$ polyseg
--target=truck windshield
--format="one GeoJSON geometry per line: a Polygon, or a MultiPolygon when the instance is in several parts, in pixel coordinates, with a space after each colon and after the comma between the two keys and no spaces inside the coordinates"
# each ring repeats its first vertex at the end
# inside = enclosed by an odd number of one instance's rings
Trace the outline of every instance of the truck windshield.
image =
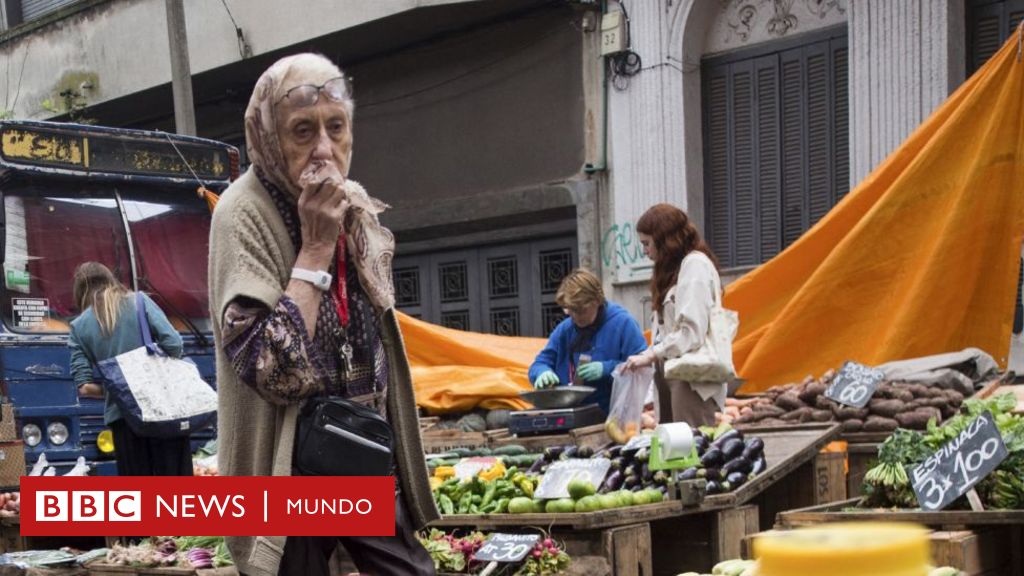
{"type": "MultiPolygon", "coordinates": [[[[75,309],[72,291],[72,274],[77,264],[92,260],[106,264],[125,285],[131,287],[131,265],[128,238],[114,189],[109,185],[87,184],[78,185],[62,181],[42,184],[10,183],[4,190],[4,288],[0,308],[4,324],[14,332],[60,333],[69,331],[69,323],[80,311],[75,309]]],[[[181,188],[156,189],[152,186],[122,186],[117,187],[131,233],[140,289],[152,296],[179,330],[189,330],[185,317],[199,330],[209,330],[206,289],[207,272],[205,265],[208,240],[209,215],[205,204],[192,193],[181,188]]]]}

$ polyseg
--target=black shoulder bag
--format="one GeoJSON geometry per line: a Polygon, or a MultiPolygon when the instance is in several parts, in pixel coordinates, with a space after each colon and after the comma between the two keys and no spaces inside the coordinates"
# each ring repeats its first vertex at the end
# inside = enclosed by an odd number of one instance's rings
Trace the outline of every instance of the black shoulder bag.
{"type": "Polygon", "coordinates": [[[340,397],[326,397],[309,400],[305,405],[298,416],[293,462],[298,474],[306,476],[391,476],[392,464],[393,433],[390,424],[377,412],[370,408],[340,397]]]}

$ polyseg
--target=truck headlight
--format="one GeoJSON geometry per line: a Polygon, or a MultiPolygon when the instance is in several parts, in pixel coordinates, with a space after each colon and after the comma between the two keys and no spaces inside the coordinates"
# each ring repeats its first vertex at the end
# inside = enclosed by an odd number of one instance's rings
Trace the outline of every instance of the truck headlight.
{"type": "Polygon", "coordinates": [[[22,438],[26,445],[33,447],[39,445],[42,439],[42,432],[39,426],[35,424],[30,423],[24,425],[22,429],[22,438]]]}
{"type": "Polygon", "coordinates": [[[67,426],[60,422],[52,422],[47,429],[47,435],[50,443],[54,445],[62,445],[67,441],[69,434],[67,426]]]}

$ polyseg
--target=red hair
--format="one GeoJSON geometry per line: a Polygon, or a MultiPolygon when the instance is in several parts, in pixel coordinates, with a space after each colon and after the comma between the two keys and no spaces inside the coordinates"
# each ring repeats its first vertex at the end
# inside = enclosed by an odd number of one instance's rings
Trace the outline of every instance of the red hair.
{"type": "Polygon", "coordinates": [[[717,270],[718,266],[717,259],[685,212],[670,204],[662,203],[653,206],[646,211],[637,222],[636,231],[651,236],[656,254],[653,273],[650,285],[653,300],[652,307],[660,316],[665,297],[677,282],[678,274],[683,258],[694,250],[701,251],[709,257],[717,270]]]}

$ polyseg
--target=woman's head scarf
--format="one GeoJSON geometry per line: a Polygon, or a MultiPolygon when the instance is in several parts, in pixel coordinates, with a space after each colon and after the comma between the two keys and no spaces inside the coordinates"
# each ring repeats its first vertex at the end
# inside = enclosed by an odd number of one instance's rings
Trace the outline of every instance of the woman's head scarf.
{"type": "MultiPolygon", "coordinates": [[[[343,76],[342,71],[328,59],[318,54],[305,53],[281,58],[267,69],[257,81],[244,117],[247,154],[252,165],[260,170],[261,176],[293,198],[297,198],[302,189],[297,182],[291,181],[280,145],[277,127],[277,104],[291,88],[306,84],[321,85],[331,79],[343,76]]],[[[388,208],[387,204],[369,196],[363,187],[346,177],[344,188],[351,205],[345,225],[348,250],[357,267],[364,288],[376,307],[383,309],[393,306],[394,302],[391,267],[394,250],[394,238],[390,231],[380,224],[377,215],[388,208]]],[[[351,122],[355,105],[347,92],[344,102],[351,122]]]]}

